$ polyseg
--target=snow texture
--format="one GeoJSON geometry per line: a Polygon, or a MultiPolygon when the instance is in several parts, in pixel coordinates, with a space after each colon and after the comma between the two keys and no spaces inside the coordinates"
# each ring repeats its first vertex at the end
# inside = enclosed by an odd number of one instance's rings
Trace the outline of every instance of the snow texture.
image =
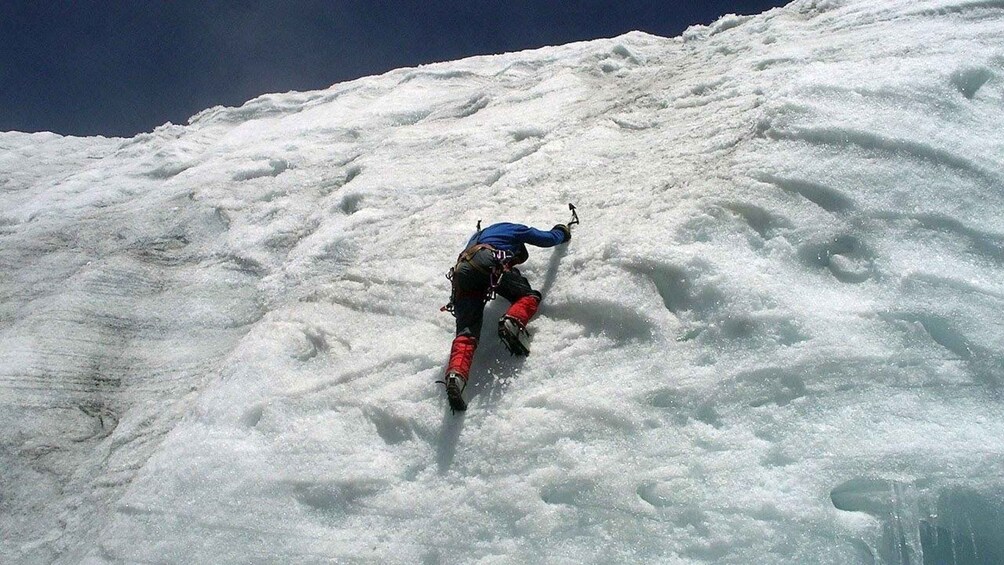
{"type": "Polygon", "coordinates": [[[0,552],[3,563],[1004,563],[1004,275],[1004,2],[980,0],[800,0],[756,17],[730,16],[671,40],[643,34],[400,70],[311,92],[268,95],[126,140],[0,133],[0,552]],[[491,327],[506,305],[490,304],[463,415],[450,415],[441,384],[454,320],[438,310],[450,294],[444,274],[479,221],[518,221],[546,229],[567,217],[573,201],[583,218],[569,245],[533,252],[524,272],[545,295],[526,360],[506,356],[491,327]]]}

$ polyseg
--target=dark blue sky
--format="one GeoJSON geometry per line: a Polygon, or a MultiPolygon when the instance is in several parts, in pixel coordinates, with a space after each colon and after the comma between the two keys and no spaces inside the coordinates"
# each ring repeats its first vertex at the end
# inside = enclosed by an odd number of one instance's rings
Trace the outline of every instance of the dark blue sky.
{"type": "Polygon", "coordinates": [[[324,88],[336,83],[405,66],[618,35],[634,29],[674,37],[692,23],[708,23],[725,13],[755,13],[786,4],[787,0],[621,1],[343,0],[229,1],[195,0],[7,0],[0,2],[0,131],[54,131],[61,134],[130,136],[169,121],[182,124],[194,113],[217,104],[236,105],[263,93],[324,88]]]}

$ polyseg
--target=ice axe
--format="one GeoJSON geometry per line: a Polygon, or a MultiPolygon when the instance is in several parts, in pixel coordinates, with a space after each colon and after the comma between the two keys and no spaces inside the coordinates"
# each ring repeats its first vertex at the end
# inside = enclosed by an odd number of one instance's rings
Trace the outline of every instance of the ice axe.
{"type": "Polygon", "coordinates": [[[571,203],[569,203],[568,206],[571,212],[572,216],[572,220],[567,223],[567,226],[570,232],[572,227],[572,226],[580,223],[579,218],[577,214],[576,207],[571,203]]]}

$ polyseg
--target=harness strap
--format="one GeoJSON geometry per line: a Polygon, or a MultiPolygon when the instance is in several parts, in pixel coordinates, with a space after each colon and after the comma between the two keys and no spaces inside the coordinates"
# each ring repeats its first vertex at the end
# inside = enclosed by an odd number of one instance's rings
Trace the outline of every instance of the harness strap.
{"type": "Polygon", "coordinates": [[[491,275],[491,272],[485,269],[472,261],[475,254],[482,250],[489,249],[494,252],[495,248],[487,244],[483,244],[479,243],[471,246],[459,254],[457,261],[457,267],[460,263],[469,262],[475,269],[484,274],[491,275]]]}
{"type": "Polygon", "coordinates": [[[499,250],[488,244],[478,243],[466,249],[458,256],[457,263],[446,275],[452,282],[455,271],[463,263],[469,263],[473,268],[489,277],[489,287],[486,293],[474,293],[463,291],[458,291],[455,284],[451,284],[451,295],[450,302],[439,310],[453,313],[455,299],[477,296],[482,297],[485,302],[492,300],[496,294],[496,290],[501,280],[503,273],[508,270],[507,260],[512,256],[507,251],[499,250]],[[479,252],[486,249],[491,251],[499,267],[488,270],[474,261],[473,257],[479,252]]]}

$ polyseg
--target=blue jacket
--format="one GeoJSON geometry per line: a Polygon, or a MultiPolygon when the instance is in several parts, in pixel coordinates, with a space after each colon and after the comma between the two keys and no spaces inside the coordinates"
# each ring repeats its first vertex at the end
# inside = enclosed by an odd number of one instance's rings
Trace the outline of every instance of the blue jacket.
{"type": "Polygon", "coordinates": [[[467,246],[468,248],[476,244],[487,244],[496,249],[511,253],[514,258],[513,264],[523,263],[528,256],[526,244],[542,247],[552,247],[565,242],[565,233],[557,227],[547,231],[540,230],[520,224],[508,223],[495,223],[477,233],[470,239],[467,246]]]}

